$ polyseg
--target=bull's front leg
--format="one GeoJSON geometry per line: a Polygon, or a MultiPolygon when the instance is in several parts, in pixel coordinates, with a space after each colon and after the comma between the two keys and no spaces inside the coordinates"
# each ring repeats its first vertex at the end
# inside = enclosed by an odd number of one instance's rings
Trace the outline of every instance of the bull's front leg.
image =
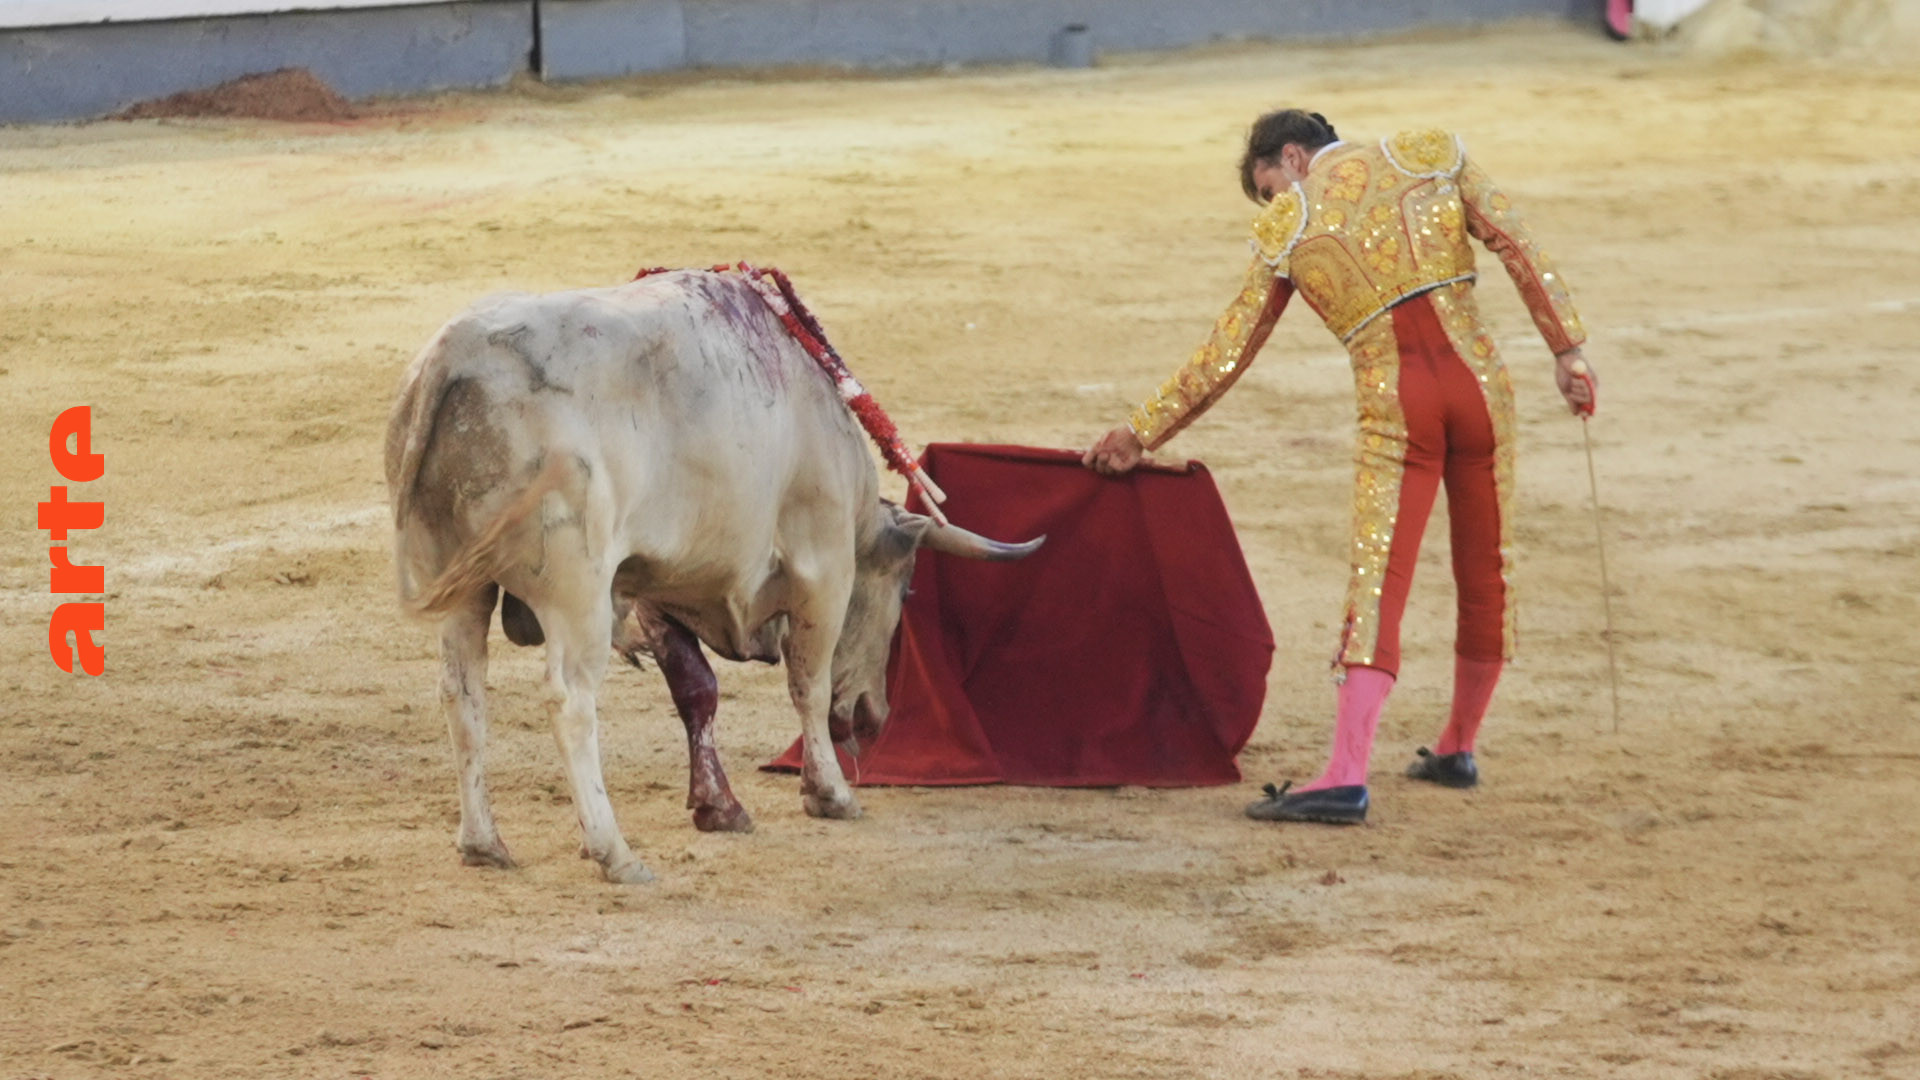
{"type": "Polygon", "coordinates": [[[844,616],[848,587],[844,585],[823,597],[815,595],[791,612],[784,652],[788,673],[790,694],[802,723],[803,758],[802,779],[803,807],[810,816],[848,820],[860,818],[862,810],[839,765],[830,730],[832,659],[844,616]]]}
{"type": "Polygon", "coordinates": [[[718,698],[717,681],[696,636],[678,623],[668,622],[652,650],[688,735],[690,777],[687,805],[693,812],[693,822],[700,831],[752,832],[754,826],[750,816],[732,792],[717,751],[714,724],[718,698]]]}

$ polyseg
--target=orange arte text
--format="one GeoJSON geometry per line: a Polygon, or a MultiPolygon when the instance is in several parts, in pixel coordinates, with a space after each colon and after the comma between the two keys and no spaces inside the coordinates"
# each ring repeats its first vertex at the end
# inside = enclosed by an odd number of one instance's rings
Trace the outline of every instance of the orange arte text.
{"type": "MultiPolygon", "coordinates": [[[[97,529],[104,523],[104,502],[69,501],[67,485],[51,486],[49,500],[38,503],[38,527],[48,532],[50,540],[50,592],[56,595],[105,595],[105,566],[73,564],[65,544],[71,531],[97,529]]],[[[60,603],[51,617],[48,638],[51,655],[63,671],[74,672],[76,662],[87,675],[104,674],[104,647],[93,643],[92,634],[104,630],[105,616],[103,601],[60,603]]],[[[104,474],[104,456],[91,451],[91,407],[78,405],[61,413],[54,421],[49,434],[49,454],[54,467],[67,482],[83,483],[98,479],[104,474]]]]}

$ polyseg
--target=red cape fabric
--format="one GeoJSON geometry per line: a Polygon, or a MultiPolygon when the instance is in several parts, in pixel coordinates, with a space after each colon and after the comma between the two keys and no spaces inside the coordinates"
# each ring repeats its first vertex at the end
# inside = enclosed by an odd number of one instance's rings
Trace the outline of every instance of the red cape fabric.
{"type": "MultiPolygon", "coordinates": [[[[922,466],[950,496],[943,509],[966,528],[997,539],[1019,542],[1045,533],[1048,542],[1022,562],[984,562],[921,552],[891,657],[888,678],[891,715],[880,736],[855,759],[841,752],[844,773],[855,784],[947,785],[996,783],[1056,786],[1190,786],[1238,782],[1236,758],[1259,720],[1274,641],[1227,513],[1204,466],[1142,467],[1122,478],[1104,478],[1083,468],[1076,452],[1008,446],[938,444],[928,447],[922,466]]],[[[802,761],[798,742],[766,769],[798,770],[802,761]]]]}

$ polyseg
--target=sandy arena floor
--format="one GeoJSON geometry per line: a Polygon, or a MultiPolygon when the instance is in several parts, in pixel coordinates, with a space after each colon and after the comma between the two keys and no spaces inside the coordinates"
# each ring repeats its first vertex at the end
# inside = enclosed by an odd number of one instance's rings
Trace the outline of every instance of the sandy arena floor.
{"type": "Polygon", "coordinates": [[[1913,648],[1920,614],[1920,73],[1863,65],[1705,64],[1550,26],[1359,47],[1251,47],[1115,62],[1089,73],[1018,71],[885,79],[683,81],[449,97],[347,125],[153,121],[0,131],[0,481],[7,512],[0,712],[0,1079],[52,1077],[1700,1077],[1920,1077],[1920,681],[1913,648]],[[660,882],[612,888],[584,864],[536,684],[539,657],[495,639],[492,788],[520,872],[463,869],[449,844],[456,809],[429,629],[402,621],[393,604],[379,435],[400,367],[444,319],[484,292],[614,283],[641,266],[749,259],[786,268],[911,439],[1083,445],[1182,360],[1239,281],[1247,216],[1232,170],[1246,121],[1274,103],[1309,103],[1353,135],[1452,125],[1527,210],[1582,299],[1604,388],[1596,437],[1623,637],[1625,730],[1611,734],[1581,433],[1550,392],[1548,359],[1496,266],[1482,289],[1521,390],[1523,658],[1498,697],[1481,746],[1488,783],[1471,795],[1412,787],[1397,771],[1444,714],[1451,620],[1444,529],[1433,529],[1409,621],[1412,647],[1376,756],[1376,819],[1363,830],[1256,826],[1239,815],[1258,782],[1317,770],[1331,714],[1325,667],[1344,578],[1352,388],[1342,353],[1304,309],[1293,312],[1241,386],[1173,449],[1214,467],[1281,644],[1241,788],[1201,790],[866,790],[861,823],[806,819],[794,779],[753,770],[796,733],[778,671],[721,664],[723,745],[757,834],[701,836],[685,820],[683,738],[656,675],[616,671],[602,712],[609,779],[624,828],[660,882]],[[107,528],[72,547],[109,570],[107,677],[65,677],[46,656],[46,536],[29,526],[51,483],[46,427],[73,404],[94,406],[107,528]]]}

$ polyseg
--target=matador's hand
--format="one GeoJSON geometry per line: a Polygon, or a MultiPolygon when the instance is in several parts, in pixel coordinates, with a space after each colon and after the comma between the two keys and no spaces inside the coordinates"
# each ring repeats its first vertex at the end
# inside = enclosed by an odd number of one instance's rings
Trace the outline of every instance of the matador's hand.
{"type": "Polygon", "coordinates": [[[1597,405],[1597,376],[1590,364],[1586,362],[1580,348],[1576,347],[1556,356],[1555,383],[1575,415],[1592,415],[1597,405]]]}
{"type": "Polygon", "coordinates": [[[1123,425],[1111,430],[1101,437],[1083,456],[1083,464],[1097,472],[1107,475],[1118,475],[1126,473],[1138,465],[1145,455],[1145,450],[1138,437],[1129,426],[1123,425]]]}

